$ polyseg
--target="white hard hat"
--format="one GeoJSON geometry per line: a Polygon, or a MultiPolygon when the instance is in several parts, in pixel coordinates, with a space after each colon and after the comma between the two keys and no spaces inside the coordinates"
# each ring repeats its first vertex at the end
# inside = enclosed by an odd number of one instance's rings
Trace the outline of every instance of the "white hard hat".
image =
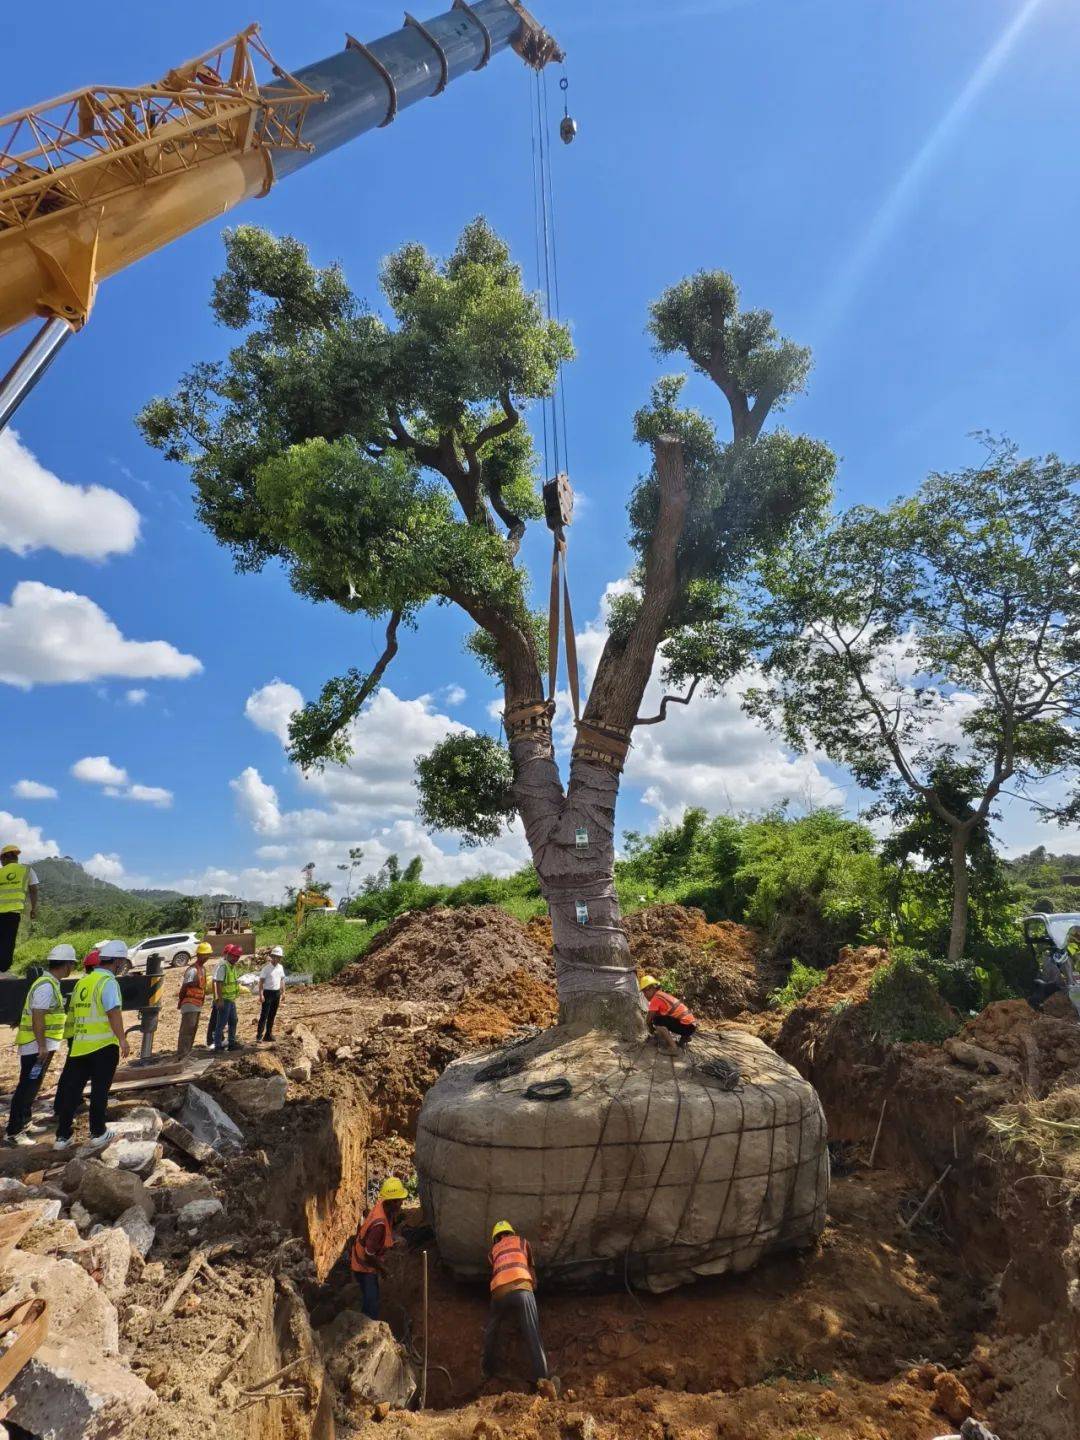
{"type": "Polygon", "coordinates": [[[77,957],[73,946],[65,943],[54,945],[47,956],[47,964],[69,963],[73,965],[77,963],[77,957]]]}
{"type": "Polygon", "coordinates": [[[128,947],[122,940],[114,939],[103,942],[99,948],[99,958],[102,960],[128,958],[128,947]]]}
{"type": "Polygon", "coordinates": [[[274,946],[270,952],[271,956],[274,958],[283,958],[284,952],[282,946],[274,946]]]}

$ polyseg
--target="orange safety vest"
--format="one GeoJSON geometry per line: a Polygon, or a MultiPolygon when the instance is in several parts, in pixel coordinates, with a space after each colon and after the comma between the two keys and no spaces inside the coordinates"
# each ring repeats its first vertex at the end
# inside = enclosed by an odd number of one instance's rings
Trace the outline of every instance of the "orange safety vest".
{"type": "Polygon", "coordinates": [[[206,989],[205,974],[205,964],[195,960],[194,964],[197,974],[195,981],[182,983],[178,999],[178,1009],[186,1004],[202,1006],[205,998],[206,989]]]}
{"type": "Polygon", "coordinates": [[[491,1248],[489,1259],[492,1269],[490,1289],[494,1291],[509,1284],[525,1282],[531,1290],[534,1284],[530,1261],[531,1257],[528,1242],[514,1233],[510,1233],[499,1238],[491,1248]]]}
{"type": "Polygon", "coordinates": [[[695,1017],[684,1003],[667,993],[658,990],[653,996],[649,1003],[649,1010],[659,1015],[668,1017],[685,1026],[696,1024],[695,1017]]]}
{"type": "Polygon", "coordinates": [[[391,1249],[394,1243],[393,1225],[385,1210],[383,1202],[379,1200],[359,1226],[350,1253],[350,1267],[353,1273],[376,1274],[376,1267],[368,1256],[365,1248],[367,1235],[375,1224],[380,1222],[385,1224],[387,1233],[386,1250],[391,1249]]]}

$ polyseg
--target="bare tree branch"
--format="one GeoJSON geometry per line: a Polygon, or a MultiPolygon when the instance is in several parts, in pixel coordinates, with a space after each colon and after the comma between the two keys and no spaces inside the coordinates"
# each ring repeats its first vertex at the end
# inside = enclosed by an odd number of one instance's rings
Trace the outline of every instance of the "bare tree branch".
{"type": "Polygon", "coordinates": [[[666,695],[661,700],[658,714],[651,717],[638,717],[634,722],[634,726],[658,724],[666,720],[668,703],[676,703],[682,705],[689,705],[700,682],[701,676],[694,676],[686,696],[666,695]]]}

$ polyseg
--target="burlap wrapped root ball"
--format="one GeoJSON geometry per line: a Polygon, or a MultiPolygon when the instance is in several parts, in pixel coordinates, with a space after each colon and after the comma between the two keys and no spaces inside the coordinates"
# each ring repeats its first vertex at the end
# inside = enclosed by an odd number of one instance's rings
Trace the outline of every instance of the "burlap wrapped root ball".
{"type": "Polygon", "coordinates": [[[734,1030],[697,1038],[687,1049],[669,1057],[650,1040],[628,1041],[599,1030],[571,1037],[558,1028],[501,1051],[466,1057],[451,1064],[428,1093],[419,1118],[416,1153],[422,1195],[445,1264],[461,1279],[485,1277],[492,1225],[506,1218],[531,1240],[545,1283],[584,1284],[617,1279],[659,1292],[704,1276],[746,1271],[771,1251],[810,1245],[824,1228],[829,1182],[826,1121],[814,1088],[756,1037],[734,1030]],[[735,1089],[724,1062],[739,1072],[735,1089]]]}

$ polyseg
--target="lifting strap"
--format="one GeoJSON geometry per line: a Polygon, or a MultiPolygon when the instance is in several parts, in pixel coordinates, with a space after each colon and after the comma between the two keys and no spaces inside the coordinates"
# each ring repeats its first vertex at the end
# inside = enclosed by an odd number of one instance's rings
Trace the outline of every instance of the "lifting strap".
{"type": "Polygon", "coordinates": [[[554,701],[557,680],[560,619],[560,580],[562,595],[562,618],[568,679],[575,721],[580,720],[580,696],[576,640],[566,565],[566,541],[561,531],[554,533],[549,612],[549,632],[548,701],[554,701]]]}

